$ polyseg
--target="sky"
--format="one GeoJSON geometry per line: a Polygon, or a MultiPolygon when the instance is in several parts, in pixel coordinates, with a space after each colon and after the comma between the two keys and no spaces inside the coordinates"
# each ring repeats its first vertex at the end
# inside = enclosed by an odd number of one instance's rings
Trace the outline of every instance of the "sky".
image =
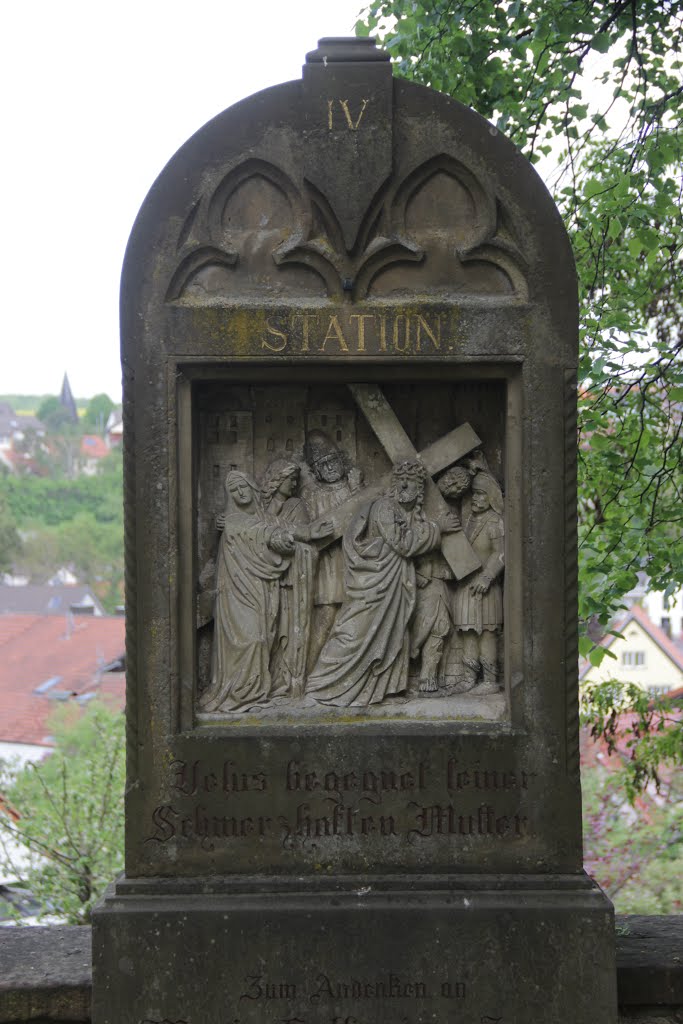
{"type": "Polygon", "coordinates": [[[183,142],[212,117],[239,100],[273,84],[300,78],[305,56],[321,36],[350,35],[363,0],[261,0],[253,5],[229,0],[118,0],[110,5],[89,0],[20,0],[3,4],[0,19],[3,44],[0,62],[4,155],[0,165],[3,234],[0,257],[2,268],[0,394],[58,394],[65,371],[77,398],[105,392],[117,402],[121,395],[118,329],[118,288],[125,246],[137,212],[156,177],[183,142]]]}

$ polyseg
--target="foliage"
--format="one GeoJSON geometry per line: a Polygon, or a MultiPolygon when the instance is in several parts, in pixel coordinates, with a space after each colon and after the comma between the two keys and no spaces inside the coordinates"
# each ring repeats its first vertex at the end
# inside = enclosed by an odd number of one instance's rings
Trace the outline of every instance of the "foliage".
{"type": "Polygon", "coordinates": [[[6,572],[11,570],[15,560],[22,550],[22,543],[17,529],[16,522],[5,500],[0,493],[0,572],[6,572]]]}
{"type": "Polygon", "coordinates": [[[92,477],[81,476],[73,480],[63,479],[6,477],[0,481],[0,494],[21,527],[28,523],[35,522],[53,526],[73,520],[78,514],[89,513],[97,522],[106,523],[122,521],[122,462],[120,452],[116,452],[102,460],[100,472],[92,477]]]}
{"type": "Polygon", "coordinates": [[[106,609],[112,612],[121,602],[123,563],[122,457],[119,450],[101,460],[97,476],[72,479],[5,476],[0,479],[0,543],[2,543],[2,507],[6,507],[8,519],[14,522],[23,535],[23,543],[8,560],[15,568],[35,579],[46,578],[62,565],[70,565],[82,580],[94,586],[106,609]]]}
{"type": "Polygon", "coordinates": [[[613,900],[619,913],[677,913],[683,910],[680,881],[683,870],[683,787],[676,773],[669,773],[662,779],[657,793],[645,789],[632,804],[625,798],[623,778],[619,772],[611,772],[600,765],[582,771],[584,819],[584,857],[586,869],[613,900]]]}
{"type": "Polygon", "coordinates": [[[52,724],[56,745],[53,753],[43,762],[28,765],[14,776],[0,765],[0,790],[20,817],[16,822],[0,815],[0,868],[20,879],[36,896],[48,912],[72,924],[88,923],[93,907],[110,881],[123,867],[124,715],[110,711],[102,701],[94,700],[82,711],[72,706],[63,708],[52,724]],[[28,866],[18,870],[15,865],[16,853],[10,852],[13,845],[28,855],[28,866]]]}
{"type": "Polygon", "coordinates": [[[487,117],[535,162],[543,158],[556,169],[549,181],[573,243],[579,279],[581,308],[579,379],[580,385],[580,613],[584,624],[594,618],[606,625],[640,568],[647,568],[654,589],[674,591],[683,581],[683,484],[681,480],[683,403],[682,319],[683,305],[681,182],[683,105],[683,4],[678,0],[628,0],[533,0],[483,4],[470,0],[373,0],[356,30],[361,34],[377,31],[397,62],[397,73],[447,92],[487,117]]]}
{"type": "Polygon", "coordinates": [[[104,432],[109,416],[115,407],[114,404],[107,394],[101,393],[94,396],[89,402],[85,413],[81,420],[81,424],[85,429],[95,431],[100,434],[104,432]]]}
{"type": "MultiPolygon", "coordinates": [[[[21,415],[36,415],[41,404],[47,396],[43,395],[9,394],[4,394],[0,396],[0,403],[6,403],[10,405],[17,414],[21,415]]],[[[88,400],[80,398],[75,399],[77,410],[80,416],[86,408],[88,400]]]]}
{"type": "Polygon", "coordinates": [[[37,411],[43,401],[48,396],[42,395],[28,395],[4,394],[0,396],[0,403],[6,403],[10,405],[16,414],[23,415],[37,415],[37,411]]]}
{"type": "Polygon", "coordinates": [[[45,426],[49,431],[56,432],[67,432],[74,429],[75,426],[68,411],[61,403],[58,397],[54,396],[48,396],[41,403],[37,411],[37,417],[45,426]]]}
{"type": "Polygon", "coordinates": [[[679,709],[671,705],[665,695],[654,698],[634,683],[623,683],[613,680],[593,685],[583,693],[581,703],[582,724],[588,727],[593,740],[603,742],[609,755],[617,753],[623,758],[621,783],[629,800],[633,803],[639,793],[652,783],[657,791],[661,786],[661,773],[663,769],[683,762],[683,730],[680,726],[683,717],[679,709]]]}

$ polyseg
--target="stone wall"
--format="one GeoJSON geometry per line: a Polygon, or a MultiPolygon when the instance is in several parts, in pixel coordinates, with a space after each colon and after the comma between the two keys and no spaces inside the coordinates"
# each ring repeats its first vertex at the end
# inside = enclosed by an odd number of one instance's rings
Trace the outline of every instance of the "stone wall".
{"type": "MultiPolygon", "coordinates": [[[[91,969],[91,935],[89,927],[54,927],[7,928],[0,931],[0,1024],[16,1024],[29,1021],[35,1024],[90,1022],[91,969]]],[[[620,1022],[631,1024],[683,1024],[683,916],[622,916],[617,918],[617,951],[620,1022]]]]}

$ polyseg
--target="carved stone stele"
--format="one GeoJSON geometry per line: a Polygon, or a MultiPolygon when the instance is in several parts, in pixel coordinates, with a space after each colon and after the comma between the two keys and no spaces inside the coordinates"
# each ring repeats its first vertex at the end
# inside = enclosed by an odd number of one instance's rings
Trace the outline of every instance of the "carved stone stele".
{"type": "Polygon", "coordinates": [[[123,271],[121,319],[124,396],[128,762],[125,870],[94,915],[93,1024],[288,1024],[406,1022],[616,1024],[612,907],[583,871],[578,753],[576,609],[576,437],[577,291],[572,255],[558,212],[534,170],[494,126],[455,100],[392,76],[391,61],[370,39],[324,39],[307,57],[302,78],[253,96],[209,121],[170,161],[147,197],[131,235],[123,271]]]}

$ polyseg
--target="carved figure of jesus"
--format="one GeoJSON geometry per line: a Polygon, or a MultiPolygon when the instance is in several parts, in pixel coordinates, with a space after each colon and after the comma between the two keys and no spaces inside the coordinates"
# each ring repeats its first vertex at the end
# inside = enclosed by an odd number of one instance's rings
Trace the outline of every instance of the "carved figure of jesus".
{"type": "Polygon", "coordinates": [[[346,567],[346,597],[308,683],[307,692],[319,702],[343,706],[374,704],[407,690],[410,646],[409,627],[416,601],[415,557],[433,550],[439,545],[442,532],[460,528],[454,517],[440,526],[426,518],[422,508],[426,473],[424,466],[416,460],[405,460],[394,467],[390,492],[360,509],[344,537],[343,550],[346,567]]]}

